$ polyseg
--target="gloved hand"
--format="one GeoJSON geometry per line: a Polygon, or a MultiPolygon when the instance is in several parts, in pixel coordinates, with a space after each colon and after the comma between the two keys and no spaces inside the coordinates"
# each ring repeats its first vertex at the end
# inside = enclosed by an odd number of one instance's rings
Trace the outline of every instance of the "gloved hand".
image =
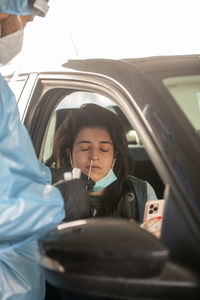
{"type": "MultiPolygon", "coordinates": [[[[57,182],[64,179],[64,173],[73,171],[71,167],[63,167],[61,168],[54,168],[50,169],[52,174],[52,184],[55,184],[57,187],[57,182]]],[[[92,190],[95,183],[92,179],[85,175],[86,174],[81,173],[81,179],[83,179],[84,184],[86,188],[86,190],[92,190]]]]}
{"type": "Polygon", "coordinates": [[[89,196],[85,186],[84,180],[82,179],[75,179],[68,181],[64,181],[60,183],[59,182],[56,186],[59,190],[64,200],[64,204],[66,215],[65,219],[62,221],[70,221],[87,218],[90,217],[90,209],[89,196]]]}

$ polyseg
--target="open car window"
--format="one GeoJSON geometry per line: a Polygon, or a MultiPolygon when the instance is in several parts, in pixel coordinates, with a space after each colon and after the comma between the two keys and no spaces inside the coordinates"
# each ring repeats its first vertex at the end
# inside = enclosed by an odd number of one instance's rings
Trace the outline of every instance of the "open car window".
{"type": "Polygon", "coordinates": [[[104,107],[110,110],[118,115],[125,129],[128,145],[130,151],[134,161],[134,176],[147,181],[151,184],[156,192],[158,198],[163,198],[163,194],[164,186],[160,178],[147,153],[144,146],[141,142],[137,133],[132,127],[125,115],[116,103],[112,101],[108,98],[104,96],[97,93],[80,91],[75,91],[65,96],[55,107],[51,114],[46,130],[42,144],[40,155],[40,160],[46,164],[50,167],[54,167],[54,165],[51,165],[51,159],[53,147],[53,142],[55,134],[58,129],[69,113],[70,111],[74,110],[87,103],[94,103],[104,107]]]}

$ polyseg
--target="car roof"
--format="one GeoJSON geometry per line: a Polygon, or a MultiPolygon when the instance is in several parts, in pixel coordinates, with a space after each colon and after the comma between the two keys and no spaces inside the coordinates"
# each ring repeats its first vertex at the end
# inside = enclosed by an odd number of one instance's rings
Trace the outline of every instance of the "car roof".
{"type": "Polygon", "coordinates": [[[62,65],[67,68],[71,68],[76,70],[90,72],[95,72],[111,76],[112,78],[119,79],[116,73],[115,66],[119,69],[127,69],[131,66],[141,72],[148,73],[165,71],[179,69],[200,69],[200,53],[195,55],[188,55],[166,56],[160,56],[141,58],[126,58],[117,60],[111,59],[96,58],[92,59],[76,60],[70,60],[62,65]]]}

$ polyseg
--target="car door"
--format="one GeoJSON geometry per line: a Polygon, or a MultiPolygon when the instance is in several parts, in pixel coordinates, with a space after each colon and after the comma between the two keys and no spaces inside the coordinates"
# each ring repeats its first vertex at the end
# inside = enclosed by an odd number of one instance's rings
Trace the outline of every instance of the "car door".
{"type": "MultiPolygon", "coordinates": [[[[117,80],[126,90],[132,96],[128,99],[131,106],[130,110],[124,105],[127,117],[133,122],[136,121],[134,125],[138,132],[165,185],[169,187],[166,197],[170,199],[167,203],[165,214],[164,224],[162,238],[171,250],[171,257],[182,264],[186,264],[198,271],[199,260],[200,232],[200,207],[199,203],[200,191],[198,181],[198,174],[200,166],[199,138],[193,127],[177,103],[174,99],[166,86],[166,80],[170,78],[188,78],[189,82],[193,76],[198,80],[200,72],[200,62],[198,54],[193,56],[157,57],[138,59],[126,59],[117,61],[107,60],[99,60],[69,61],[65,66],[79,70],[83,70],[93,72],[100,72],[117,80]]],[[[197,93],[199,90],[199,80],[198,83],[197,93]]]]}

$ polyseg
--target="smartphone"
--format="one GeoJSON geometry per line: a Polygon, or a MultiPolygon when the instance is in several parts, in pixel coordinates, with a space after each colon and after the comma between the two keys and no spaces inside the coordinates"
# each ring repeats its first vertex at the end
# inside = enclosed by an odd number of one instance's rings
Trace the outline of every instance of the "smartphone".
{"type": "Polygon", "coordinates": [[[165,200],[164,199],[161,199],[157,200],[151,200],[146,202],[144,214],[143,223],[148,220],[158,217],[162,217],[161,219],[156,222],[156,223],[151,225],[148,229],[148,231],[153,232],[161,229],[162,227],[162,221],[164,209],[165,204],[165,200]]]}

